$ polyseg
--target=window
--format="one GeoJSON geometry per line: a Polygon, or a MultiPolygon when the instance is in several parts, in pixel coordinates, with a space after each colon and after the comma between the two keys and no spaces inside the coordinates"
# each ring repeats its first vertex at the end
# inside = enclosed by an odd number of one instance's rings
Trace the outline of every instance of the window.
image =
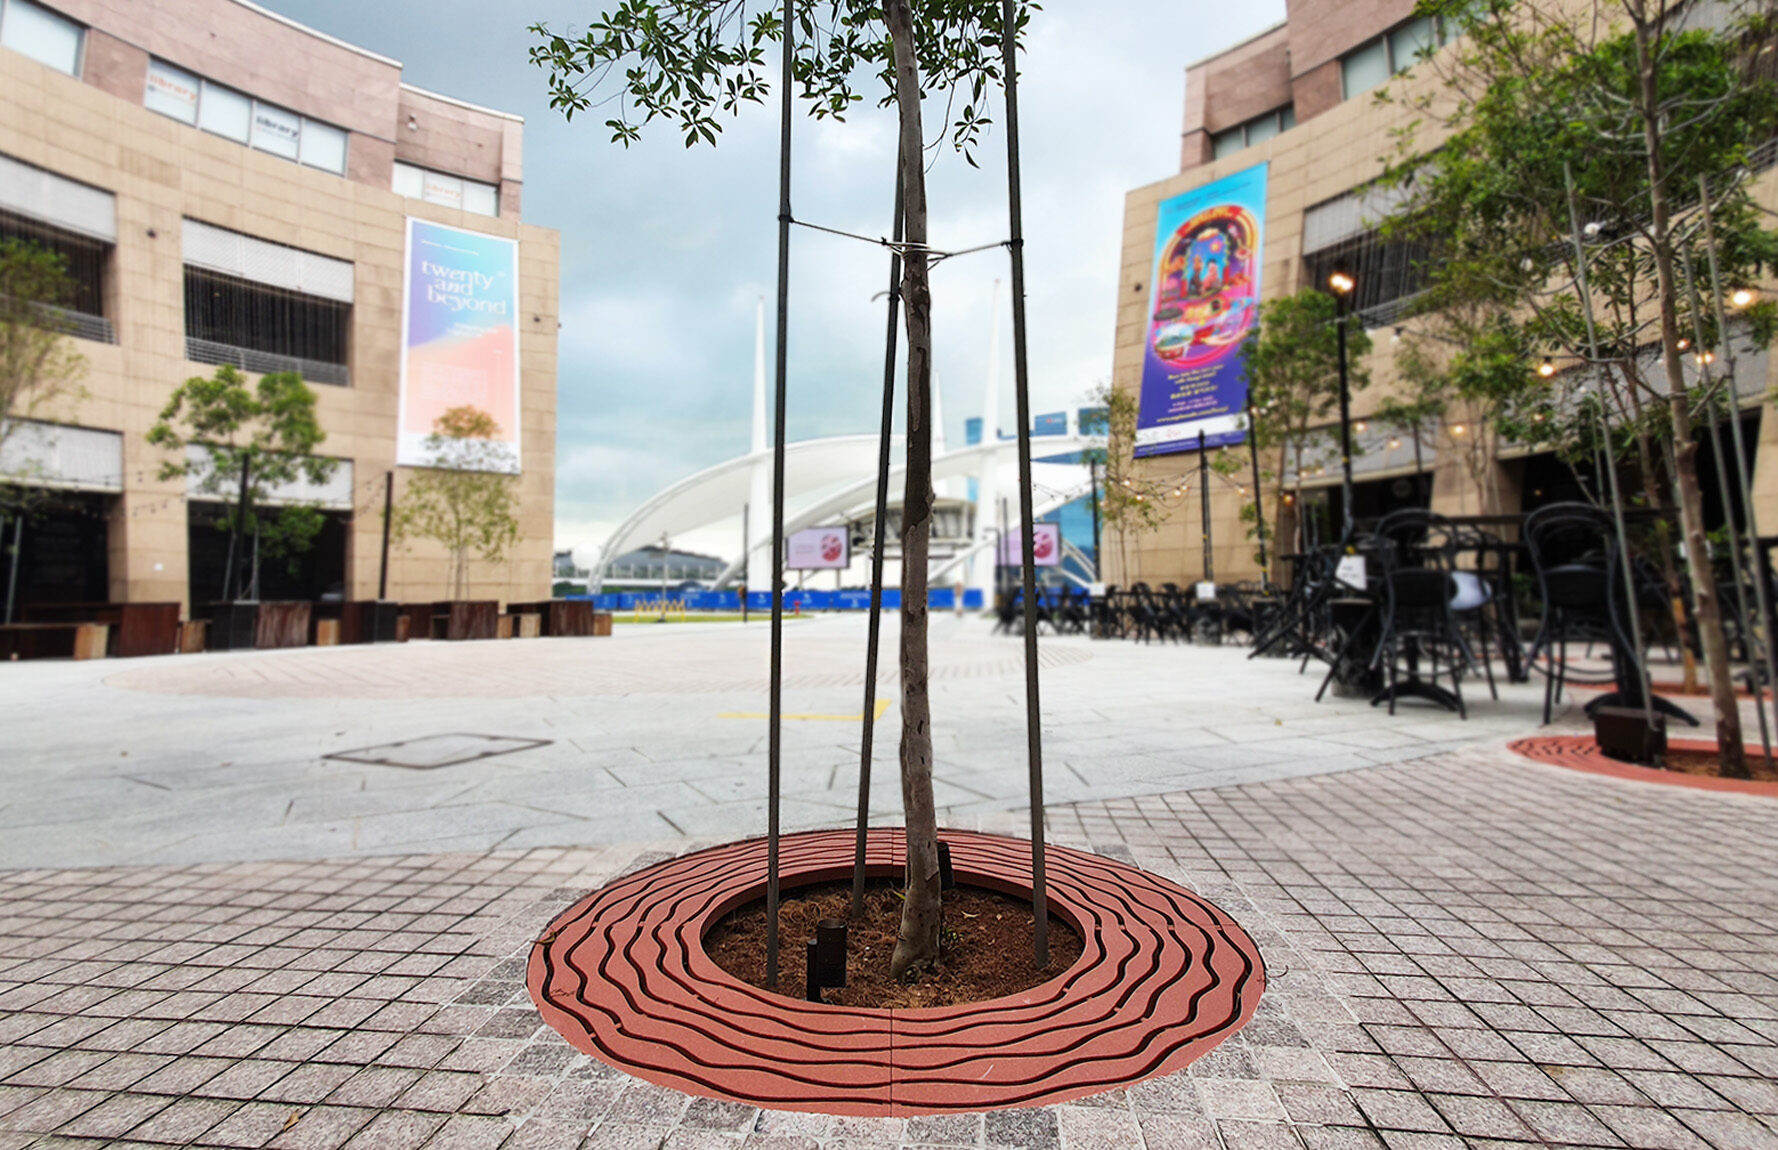
{"type": "Polygon", "coordinates": [[[198,120],[200,82],[197,77],[158,60],[151,60],[148,70],[144,106],[148,109],[181,121],[189,125],[196,125],[198,120]]]}
{"type": "Polygon", "coordinates": [[[203,362],[231,362],[251,371],[295,370],[317,382],[345,382],[343,374],[313,370],[317,365],[345,366],[351,305],[187,265],[185,269],[185,309],[188,355],[203,362]],[[262,357],[225,354],[232,351],[260,352],[262,357]]]}
{"type": "Polygon", "coordinates": [[[347,133],[340,129],[311,120],[304,120],[300,143],[300,162],[305,165],[339,173],[345,172],[347,133]]]}
{"type": "Polygon", "coordinates": [[[61,257],[66,271],[74,286],[74,295],[67,305],[68,309],[86,316],[100,317],[104,315],[104,283],[112,244],[9,211],[0,210],[0,241],[22,241],[47,249],[61,257]]]}
{"type": "Polygon", "coordinates": [[[69,75],[79,75],[84,27],[30,0],[0,0],[0,44],[69,75]]]}
{"type": "Polygon", "coordinates": [[[1394,320],[1404,302],[1426,287],[1428,254],[1421,245],[1399,239],[1385,240],[1377,231],[1368,231],[1305,256],[1308,283],[1324,288],[1330,275],[1337,269],[1347,271],[1358,283],[1352,299],[1352,308],[1361,314],[1367,327],[1380,326],[1394,320]]]}
{"type": "Polygon", "coordinates": [[[1342,91],[1344,99],[1351,99],[1372,89],[1385,82],[1391,74],[1386,38],[1378,38],[1350,53],[1341,60],[1342,91]]]}
{"type": "Polygon", "coordinates": [[[196,362],[234,365],[253,372],[295,371],[314,382],[348,385],[346,368],[355,268],[350,262],[188,219],[184,220],[181,244],[184,263],[186,356],[196,362]]]}
{"type": "Polygon", "coordinates": [[[233,90],[206,82],[199,110],[199,128],[244,144],[249,140],[253,116],[253,101],[248,97],[233,90]]]}
{"type": "Polygon", "coordinates": [[[1409,21],[1391,32],[1388,37],[1389,41],[1392,73],[1400,73],[1412,67],[1422,56],[1430,54],[1439,44],[1436,21],[1429,17],[1420,17],[1409,21]]]}
{"type": "Polygon", "coordinates": [[[494,185],[397,162],[394,166],[391,188],[396,194],[488,216],[498,216],[498,187],[494,185]]]}
{"type": "Polygon", "coordinates": [[[1236,153],[1246,147],[1271,139],[1295,126],[1294,106],[1288,105],[1263,114],[1244,123],[1217,133],[1212,138],[1213,158],[1219,158],[1236,153]]]}
{"type": "Polygon", "coordinates": [[[346,172],[347,133],[341,129],[251,97],[157,59],[150,61],[143,105],[150,110],[268,153],[342,176],[346,172]]]}
{"type": "Polygon", "coordinates": [[[1351,99],[1368,91],[1410,68],[1421,58],[1446,42],[1448,31],[1440,20],[1430,17],[1416,17],[1402,23],[1383,35],[1360,46],[1341,58],[1341,67],[1343,98],[1351,99]]]}

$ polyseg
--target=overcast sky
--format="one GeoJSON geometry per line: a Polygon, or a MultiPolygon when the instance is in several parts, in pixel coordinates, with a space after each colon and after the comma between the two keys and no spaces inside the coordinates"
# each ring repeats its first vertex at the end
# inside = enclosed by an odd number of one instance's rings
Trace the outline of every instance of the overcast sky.
{"type": "MultiPolygon", "coordinates": [[[[502,0],[260,0],[280,13],[403,62],[408,83],[525,116],[524,219],[560,230],[562,258],[556,546],[602,542],[611,527],[664,485],[748,449],[755,306],[775,284],[777,165],[775,104],[746,107],[712,146],[689,149],[663,124],[629,149],[610,143],[600,115],[567,122],[548,107],[545,76],[526,60],[532,21],[573,28],[610,5],[604,0],[502,0]]],[[[1110,374],[1124,193],[1177,172],[1185,65],[1283,19],[1284,0],[1234,4],[1148,0],[1050,0],[1032,22],[1020,88],[1033,410],[1070,408],[1110,374]]],[[[793,238],[789,421],[791,438],[874,431],[880,406],[882,314],[888,260],[880,248],[798,229],[793,238]]],[[[893,114],[872,108],[840,124],[798,119],[793,204],[798,218],[875,236],[890,229],[894,139],[893,114]]],[[[994,281],[1007,279],[1006,252],[999,249],[954,260],[934,272],[935,373],[952,442],[982,406],[994,281]]],[[[996,132],[970,168],[947,147],[934,155],[929,184],[932,243],[952,250],[1006,237],[1004,141],[996,132]]],[[[1010,326],[1005,305],[1001,427],[1013,428],[1010,326]]]]}

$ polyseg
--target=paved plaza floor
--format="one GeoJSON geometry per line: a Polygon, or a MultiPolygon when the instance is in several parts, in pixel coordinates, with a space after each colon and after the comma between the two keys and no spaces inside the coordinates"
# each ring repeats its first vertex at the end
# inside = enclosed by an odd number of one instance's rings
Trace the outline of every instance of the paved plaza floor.
{"type": "MultiPolygon", "coordinates": [[[[1071,1105],[934,1118],[860,1119],[780,1112],[686,1096],[630,1078],[576,1051],[538,1018],[522,978],[531,947],[556,913],[614,876],[672,854],[763,830],[764,627],[623,628],[613,640],[460,643],[0,667],[0,1146],[605,1147],[861,1150],[868,1147],[1119,1148],[1422,1146],[1778,1147],[1778,800],[1621,781],[1524,762],[1503,745],[1537,729],[1542,686],[1470,687],[1471,719],[1407,705],[1393,718],[1354,699],[1313,703],[1314,678],[1244,651],[1045,639],[1044,689],[1051,839],[1136,863],[1211,898],[1252,933],[1267,961],[1268,987],[1254,1022],[1185,1071],[1071,1105]]],[[[1016,834],[1026,824],[1020,647],[976,620],[935,619],[934,713],[944,822],[1016,834]]],[[[797,620],[787,631],[787,827],[844,825],[855,803],[863,628],[860,619],[797,620]]],[[[877,814],[897,820],[894,707],[879,722],[877,814]]]]}

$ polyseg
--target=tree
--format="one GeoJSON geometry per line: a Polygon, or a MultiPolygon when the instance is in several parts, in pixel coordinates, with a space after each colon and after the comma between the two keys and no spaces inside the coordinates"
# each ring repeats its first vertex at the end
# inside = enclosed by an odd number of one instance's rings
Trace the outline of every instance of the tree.
{"type": "MultiPolygon", "coordinates": [[[[1630,0],[1586,10],[1554,0],[1423,0],[1419,11],[1453,21],[1465,36],[1439,69],[1442,86],[1416,103],[1446,137],[1433,152],[1419,148],[1414,128],[1405,133],[1390,178],[1414,190],[1402,215],[1413,234],[1435,243],[1440,260],[1516,310],[1530,339],[1586,366],[1587,386],[1604,393],[1610,374],[1619,377],[1633,427],[1648,408],[1665,412],[1658,459],[1672,480],[1725,775],[1746,775],[1740,720],[1704,525],[1693,424],[1701,395],[1687,378],[1684,356],[1694,329],[1720,343],[1710,304],[1695,316],[1682,275],[1687,264],[1704,265],[1700,180],[1709,181],[1716,204],[1717,252],[1726,284],[1752,283],[1778,259],[1778,238],[1765,228],[1748,189],[1751,151],[1778,131],[1778,90],[1754,71],[1775,40],[1770,20],[1756,17],[1725,32],[1688,28],[1679,2],[1630,0]]],[[[1770,342],[1770,322],[1755,313],[1747,334],[1770,342]]],[[[1642,469],[1649,490],[1657,458],[1642,469]]]]}
{"type": "MultiPolygon", "coordinates": [[[[27,240],[0,240],[0,451],[23,422],[55,409],[59,403],[80,398],[87,364],[68,338],[69,326],[61,320],[59,309],[74,300],[75,286],[60,255],[27,240]]],[[[17,481],[30,479],[29,469],[0,477],[0,512],[22,510],[29,501],[17,481]]]]}
{"type": "Polygon", "coordinates": [[[1117,531],[1125,583],[1138,581],[1130,563],[1130,537],[1155,530],[1165,518],[1165,508],[1161,499],[1165,485],[1144,478],[1135,466],[1133,451],[1140,404],[1133,392],[1116,388],[1104,381],[1091,391],[1089,401],[1105,410],[1106,446],[1083,453],[1089,463],[1096,461],[1104,467],[1104,482],[1098,493],[1099,513],[1103,527],[1117,531]]]}
{"type": "MultiPolygon", "coordinates": [[[[923,98],[936,91],[948,96],[951,140],[967,157],[990,121],[985,100],[990,86],[1000,82],[1004,28],[1001,5],[993,0],[821,0],[798,8],[793,73],[812,115],[838,119],[863,98],[857,82],[872,71],[881,87],[880,105],[896,108],[899,126],[899,172],[905,241],[902,286],[907,353],[906,483],[904,494],[900,668],[903,703],[900,760],[907,833],[907,884],[900,935],[890,963],[894,977],[912,976],[931,966],[939,956],[941,919],[927,668],[927,564],[934,494],[931,481],[931,312],[923,98]]],[[[615,72],[623,77],[616,112],[605,122],[617,142],[636,141],[642,127],[659,118],[677,126],[688,144],[713,143],[722,126],[717,113],[737,113],[743,103],[760,103],[768,92],[764,48],[784,41],[783,20],[770,4],[757,8],[747,0],[623,0],[577,35],[557,34],[538,24],[531,59],[548,71],[553,105],[570,116],[593,106],[600,83],[615,72]]],[[[1033,4],[1020,0],[1012,21],[1015,37],[1025,28],[1033,4]]]]}
{"type": "Polygon", "coordinates": [[[193,477],[195,490],[224,500],[226,509],[218,524],[231,538],[221,597],[226,601],[237,591],[250,600],[258,597],[258,559],[250,560],[251,577],[237,579],[237,563],[247,555],[243,541],[256,536],[265,555],[290,558],[307,550],[324,522],[316,504],[297,502],[280,507],[275,515],[262,514],[260,508],[275,490],[302,481],[317,485],[328,482],[339,462],[312,454],[325,437],[315,413],[316,395],[296,373],[266,373],[253,385],[233,366],[223,365],[210,377],[191,377],[174,392],[146,437],[151,444],[181,455],[162,464],[159,478],[193,477]],[[187,451],[189,445],[203,448],[195,454],[187,451]]]}
{"type": "MultiPolygon", "coordinates": [[[[1254,452],[1277,452],[1276,471],[1267,470],[1278,502],[1273,537],[1279,550],[1285,549],[1287,508],[1301,504],[1301,479],[1327,440],[1327,423],[1337,415],[1339,395],[1338,302],[1332,295],[1307,286],[1296,293],[1262,304],[1259,322],[1247,338],[1244,349],[1252,423],[1250,435],[1254,452]],[[1280,490],[1281,478],[1295,470],[1296,492],[1288,495],[1280,490]]],[[[1355,393],[1370,384],[1366,361],[1372,342],[1361,326],[1347,316],[1348,386],[1355,393]]]]}
{"type": "Polygon", "coordinates": [[[452,557],[452,598],[468,598],[468,563],[472,553],[489,562],[499,562],[519,537],[517,477],[505,472],[512,455],[498,440],[501,430],[492,416],[472,406],[459,406],[442,413],[424,442],[428,463],[407,482],[392,526],[399,537],[419,536],[439,541],[452,557]]]}

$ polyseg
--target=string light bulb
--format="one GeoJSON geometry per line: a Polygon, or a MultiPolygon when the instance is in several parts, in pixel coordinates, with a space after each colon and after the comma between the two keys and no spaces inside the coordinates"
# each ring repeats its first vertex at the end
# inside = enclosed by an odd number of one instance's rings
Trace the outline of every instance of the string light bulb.
{"type": "Polygon", "coordinates": [[[1546,379],[1552,378],[1556,373],[1556,368],[1551,358],[1546,356],[1537,369],[1539,377],[1546,379]]]}
{"type": "Polygon", "coordinates": [[[1754,303],[1757,298],[1757,292],[1751,288],[1743,286],[1734,289],[1730,296],[1730,304],[1737,309],[1743,309],[1754,303]]]}
{"type": "Polygon", "coordinates": [[[1391,450],[1399,449],[1401,445],[1401,439],[1393,437],[1388,440],[1388,448],[1391,450]]]}
{"type": "Polygon", "coordinates": [[[1360,420],[1354,424],[1354,429],[1361,434],[1368,430],[1368,421],[1360,420]]]}
{"type": "Polygon", "coordinates": [[[1677,349],[1683,352],[1687,350],[1692,346],[1689,338],[1682,337],[1677,344],[1677,349]]]}
{"type": "Polygon", "coordinates": [[[1466,429],[1464,424],[1456,424],[1451,427],[1451,434],[1456,437],[1464,436],[1466,429]]]}
{"type": "Polygon", "coordinates": [[[1328,279],[1328,287],[1337,295],[1343,297],[1349,295],[1355,290],[1356,282],[1352,275],[1341,270],[1332,273],[1328,279]]]}

